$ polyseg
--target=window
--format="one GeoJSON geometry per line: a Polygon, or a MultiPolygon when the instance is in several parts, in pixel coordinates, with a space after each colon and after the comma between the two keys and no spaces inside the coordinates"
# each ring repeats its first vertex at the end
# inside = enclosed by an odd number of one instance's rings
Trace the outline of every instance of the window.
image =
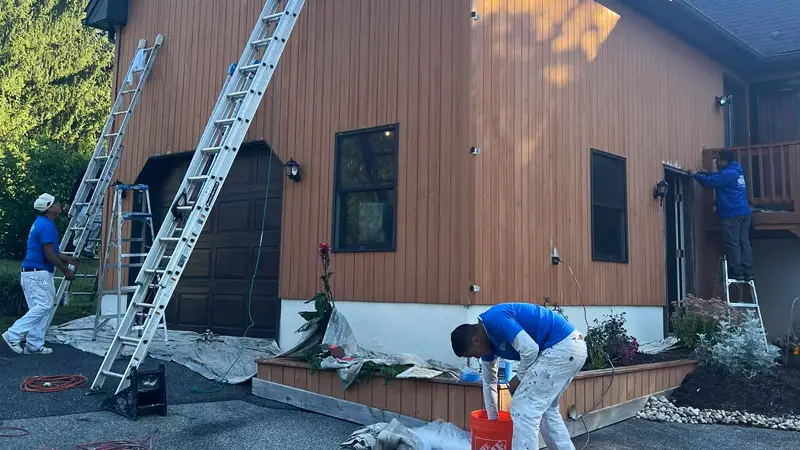
{"type": "Polygon", "coordinates": [[[395,250],[398,124],[387,126],[337,133],[335,140],[335,163],[333,221],[333,251],[390,251],[395,250]]]}
{"type": "Polygon", "coordinates": [[[592,260],[628,263],[628,258],[627,192],[626,187],[626,162],[624,158],[597,150],[591,149],[591,206],[592,260]]]}

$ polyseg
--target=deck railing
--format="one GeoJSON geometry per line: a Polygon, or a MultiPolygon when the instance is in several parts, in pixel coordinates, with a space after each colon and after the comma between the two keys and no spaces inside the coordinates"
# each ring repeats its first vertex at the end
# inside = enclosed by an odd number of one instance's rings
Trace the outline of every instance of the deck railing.
{"type": "MultiPolygon", "coordinates": [[[[752,207],[766,210],[787,211],[795,211],[795,201],[800,198],[800,141],[774,144],[729,148],[734,153],[737,160],[742,165],[748,187],[748,195],[752,207]]],[[[703,165],[706,170],[712,171],[716,170],[715,163],[718,152],[723,149],[708,149],[703,151],[703,165]]],[[[709,200],[713,202],[713,194],[709,192],[709,200]]]]}

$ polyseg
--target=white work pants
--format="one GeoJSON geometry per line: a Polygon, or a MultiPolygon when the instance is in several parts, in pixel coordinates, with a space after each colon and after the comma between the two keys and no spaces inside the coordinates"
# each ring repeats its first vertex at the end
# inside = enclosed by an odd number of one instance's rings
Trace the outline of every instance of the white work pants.
{"type": "Polygon", "coordinates": [[[568,431],[559,411],[559,399],[572,380],[581,370],[587,357],[587,347],[580,332],[576,331],[556,345],[542,352],[530,368],[514,394],[511,403],[511,413],[513,424],[513,434],[512,449],[517,450],[537,450],[539,446],[539,432],[541,424],[542,434],[548,450],[575,450],[568,431]]]}
{"type": "Polygon", "coordinates": [[[43,270],[27,272],[21,272],[21,283],[29,310],[25,315],[16,321],[8,331],[9,340],[13,342],[20,342],[25,332],[27,332],[26,347],[29,351],[37,351],[44,345],[45,329],[55,302],[56,292],[54,282],[54,274],[43,270]]]}

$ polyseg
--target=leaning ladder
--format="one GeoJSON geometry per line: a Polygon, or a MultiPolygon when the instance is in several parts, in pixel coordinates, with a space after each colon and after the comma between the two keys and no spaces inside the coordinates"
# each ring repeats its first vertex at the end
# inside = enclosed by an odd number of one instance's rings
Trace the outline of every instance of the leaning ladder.
{"type": "Polygon", "coordinates": [[[723,256],[723,280],[724,297],[729,306],[736,308],[750,309],[754,309],[758,317],[762,333],[766,345],[769,345],[767,340],[766,333],[761,312],[754,280],[742,280],[730,278],[728,270],[727,257],[723,256]],[[737,302],[732,302],[730,298],[730,287],[733,285],[739,285],[739,298],[737,302]],[[742,286],[749,286],[751,292],[752,302],[743,302],[743,298],[742,286]]]}
{"type": "MultiPolygon", "coordinates": [[[[123,149],[122,142],[129,122],[139,101],[141,92],[148,78],[163,41],[162,35],[158,35],[153,47],[145,48],[146,40],[139,40],[137,51],[129,66],[125,81],[118,93],[104,126],[68,214],[70,221],[67,229],[60,243],[60,252],[70,256],[79,256],[90,238],[92,224],[97,221],[102,213],[105,195],[119,162],[123,149]],[[117,131],[112,130],[118,116],[123,116],[117,131]],[[75,247],[73,252],[66,252],[67,246],[72,242],[75,247]],[[137,80],[129,84],[127,80],[137,80]]],[[[56,312],[59,301],[64,298],[71,285],[71,281],[59,277],[59,284],[56,294],[56,304],[49,317],[45,330],[49,329],[56,312]]],[[[75,266],[69,265],[69,269],[75,271],[75,266]]],[[[97,273],[88,277],[96,278],[97,273]]]]}
{"type": "MultiPolygon", "coordinates": [[[[116,184],[114,188],[114,193],[111,216],[109,221],[101,275],[96,293],[96,313],[92,341],[96,340],[99,330],[113,318],[117,318],[116,327],[121,323],[123,311],[127,309],[127,301],[128,295],[136,292],[136,286],[123,286],[122,281],[127,268],[143,267],[143,260],[147,255],[148,241],[152,241],[155,236],[152,209],[149,194],[149,186],[142,184],[129,185],[125,184],[116,184]],[[117,301],[116,314],[102,314],[103,296],[110,293],[117,301]],[[141,237],[124,237],[123,232],[124,223],[141,223],[141,237]],[[140,193],[140,199],[133,198],[131,202],[134,206],[131,211],[123,211],[124,203],[123,195],[127,192],[140,193]],[[106,289],[109,273],[113,268],[115,282],[113,289],[106,289]],[[140,244],[140,251],[133,252],[133,243],[140,244]],[[112,248],[115,255],[113,262],[111,256],[112,248]],[[136,202],[139,207],[137,212],[136,202]],[[125,250],[127,243],[128,251],[125,250]]],[[[165,342],[168,339],[166,325],[162,319],[165,342]]]]}
{"type": "Polygon", "coordinates": [[[279,0],[267,0],[237,64],[231,66],[226,80],[179,189],[136,280],[137,289],[92,384],[92,390],[99,390],[109,377],[118,380],[115,395],[130,385],[129,377],[132,369],[137,368],[146,356],[148,347],[215,203],[263,96],[272,78],[304,4],[304,0],[287,0],[284,9],[279,11],[279,0]],[[135,347],[123,372],[112,372],[112,365],[122,353],[123,346],[135,347]],[[138,337],[131,337],[135,317],[142,312],[147,314],[142,335],[138,337]],[[151,301],[146,301],[152,284],[157,284],[156,292],[151,301]]]}

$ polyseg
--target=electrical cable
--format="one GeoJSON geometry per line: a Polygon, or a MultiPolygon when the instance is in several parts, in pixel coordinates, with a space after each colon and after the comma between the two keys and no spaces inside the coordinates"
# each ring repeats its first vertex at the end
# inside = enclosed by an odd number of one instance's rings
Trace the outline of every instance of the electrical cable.
{"type": "Polygon", "coordinates": [[[151,435],[146,436],[138,440],[121,440],[103,441],[90,443],[78,444],[74,446],[74,450],[153,450],[153,439],[158,430],[157,430],[151,435]]]}
{"type": "Polygon", "coordinates": [[[19,427],[14,427],[0,426],[0,438],[8,438],[23,437],[29,435],[30,433],[29,431],[23,428],[19,427]]]}
{"type": "Polygon", "coordinates": [[[1,358],[0,359],[0,367],[10,364],[11,360],[8,358],[3,357],[1,358]]]}
{"type": "MultiPolygon", "coordinates": [[[[590,439],[590,433],[586,424],[584,416],[593,411],[600,405],[613,384],[616,369],[610,357],[610,355],[606,354],[606,359],[611,367],[611,378],[608,385],[591,408],[583,413],[580,417],[586,432],[586,441],[580,450],[584,450],[588,446],[590,439]]],[[[586,327],[588,334],[589,327],[587,307],[583,298],[581,286],[570,265],[565,260],[558,258],[558,263],[564,263],[567,267],[577,287],[581,304],[583,308],[586,327]]]]}
{"type": "Polygon", "coordinates": [[[87,378],[80,375],[55,375],[51,376],[37,376],[25,378],[20,386],[20,390],[27,392],[43,393],[58,392],[67,390],[79,387],[83,385],[87,382],[87,378]]]}
{"type": "MultiPolygon", "coordinates": [[[[248,332],[255,324],[252,314],[252,296],[255,280],[259,269],[263,243],[265,232],[266,218],[270,186],[272,163],[272,157],[274,153],[275,131],[275,125],[278,97],[278,86],[277,86],[278,74],[277,69],[274,73],[273,87],[273,98],[270,125],[270,140],[269,144],[267,178],[264,197],[264,207],[263,207],[257,256],[250,283],[247,301],[247,308],[249,324],[245,330],[242,337],[246,338],[248,332]]],[[[243,339],[236,357],[226,371],[224,375],[217,380],[216,388],[211,390],[202,390],[196,387],[191,388],[191,392],[209,394],[221,391],[223,382],[236,363],[238,362],[244,350],[244,342],[243,339]]]]}

